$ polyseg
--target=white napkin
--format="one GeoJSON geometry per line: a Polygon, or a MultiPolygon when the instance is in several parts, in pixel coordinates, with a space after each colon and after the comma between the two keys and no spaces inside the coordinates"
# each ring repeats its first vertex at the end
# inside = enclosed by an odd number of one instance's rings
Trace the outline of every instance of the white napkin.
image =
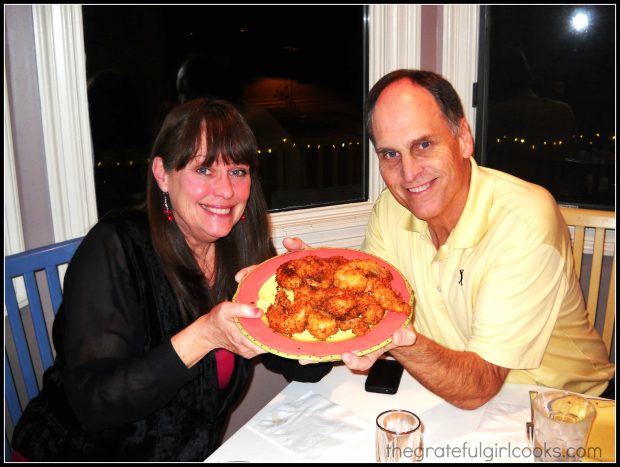
{"type": "Polygon", "coordinates": [[[315,459],[350,441],[352,437],[368,429],[370,423],[351,412],[315,393],[309,392],[295,401],[277,406],[251,421],[249,427],[275,443],[298,454],[307,459],[315,459]]]}
{"type": "Polygon", "coordinates": [[[474,442],[478,441],[477,447],[480,455],[488,461],[517,462],[532,462],[534,458],[527,440],[526,422],[530,420],[531,415],[530,408],[508,403],[504,400],[492,399],[485,408],[482,420],[472,437],[474,442]]]}

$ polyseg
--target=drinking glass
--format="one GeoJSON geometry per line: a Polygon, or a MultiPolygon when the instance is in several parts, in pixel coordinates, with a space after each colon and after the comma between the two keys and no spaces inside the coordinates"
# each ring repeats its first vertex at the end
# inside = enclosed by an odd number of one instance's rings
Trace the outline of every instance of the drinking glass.
{"type": "Polygon", "coordinates": [[[536,461],[552,461],[561,462],[580,461],[585,454],[588,437],[596,412],[594,405],[585,398],[579,395],[565,391],[549,391],[539,393],[534,400],[534,453],[536,461]]]}
{"type": "Polygon", "coordinates": [[[383,412],[377,416],[376,423],[376,458],[377,462],[412,462],[422,460],[422,425],[419,417],[410,411],[398,409],[383,412]]]}

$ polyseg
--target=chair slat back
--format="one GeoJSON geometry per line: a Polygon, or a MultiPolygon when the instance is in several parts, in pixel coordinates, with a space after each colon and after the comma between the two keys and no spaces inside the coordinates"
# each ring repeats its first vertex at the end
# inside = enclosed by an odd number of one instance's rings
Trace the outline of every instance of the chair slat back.
{"type": "MultiPolygon", "coordinates": [[[[560,207],[560,210],[568,226],[573,226],[575,230],[573,245],[573,254],[577,276],[581,278],[582,273],[583,257],[586,247],[586,233],[588,229],[593,229],[594,235],[592,250],[592,258],[589,275],[586,303],[589,321],[595,325],[601,286],[603,262],[605,246],[606,231],[615,231],[615,212],[598,210],[560,207]]],[[[612,265],[606,305],[603,309],[604,313],[602,337],[608,351],[610,353],[615,320],[615,242],[614,244],[612,265]]]]}
{"type": "Polygon", "coordinates": [[[614,254],[610,279],[609,295],[606,308],[604,324],[602,336],[608,351],[611,352],[611,345],[614,329],[616,308],[615,305],[615,274],[616,258],[614,254]]]}
{"type": "Polygon", "coordinates": [[[43,370],[53,364],[53,354],[50,335],[44,312],[44,303],[51,303],[52,310],[55,315],[62,301],[62,292],[59,266],[69,262],[82,239],[78,238],[38,248],[5,257],[5,309],[9,324],[11,340],[5,332],[5,399],[13,426],[17,423],[24,407],[40,390],[35,371],[34,358],[39,360],[43,370]],[[27,330],[30,326],[25,326],[25,307],[20,305],[13,280],[19,277],[23,278],[27,300],[27,304],[34,336],[34,342],[27,340],[27,330]],[[38,271],[44,271],[48,289],[39,287],[37,276],[38,271]],[[7,343],[10,339],[14,347],[16,358],[12,359],[7,355],[7,343]],[[43,294],[48,296],[42,300],[43,294]]]}

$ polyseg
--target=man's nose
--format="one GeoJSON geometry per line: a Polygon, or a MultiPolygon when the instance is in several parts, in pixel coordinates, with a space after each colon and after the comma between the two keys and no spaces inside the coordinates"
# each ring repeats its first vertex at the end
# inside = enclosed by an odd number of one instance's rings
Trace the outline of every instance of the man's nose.
{"type": "Polygon", "coordinates": [[[408,181],[412,181],[420,174],[422,170],[422,166],[418,160],[414,156],[410,155],[404,155],[402,159],[402,163],[401,168],[404,179],[408,181]]]}

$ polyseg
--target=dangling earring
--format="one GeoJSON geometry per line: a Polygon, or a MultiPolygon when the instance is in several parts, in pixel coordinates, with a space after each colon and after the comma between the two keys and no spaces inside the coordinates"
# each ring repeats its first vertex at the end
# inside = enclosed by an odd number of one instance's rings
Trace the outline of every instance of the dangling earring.
{"type": "Polygon", "coordinates": [[[170,204],[169,193],[167,192],[163,192],[163,212],[167,219],[171,222],[173,221],[172,209],[170,208],[170,204]]]}

